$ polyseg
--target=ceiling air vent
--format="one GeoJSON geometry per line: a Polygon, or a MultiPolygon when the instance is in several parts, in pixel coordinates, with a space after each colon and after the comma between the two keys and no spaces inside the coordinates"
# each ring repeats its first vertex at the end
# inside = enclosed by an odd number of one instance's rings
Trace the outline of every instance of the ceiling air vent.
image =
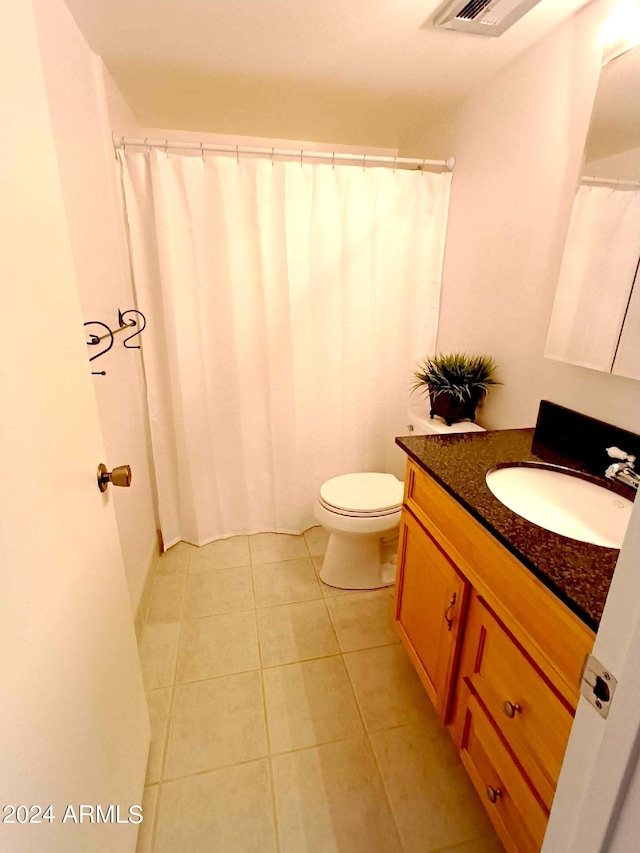
{"type": "Polygon", "coordinates": [[[498,37],[537,4],[541,0],[452,0],[448,0],[433,19],[434,26],[464,32],[494,37],[498,37]]]}

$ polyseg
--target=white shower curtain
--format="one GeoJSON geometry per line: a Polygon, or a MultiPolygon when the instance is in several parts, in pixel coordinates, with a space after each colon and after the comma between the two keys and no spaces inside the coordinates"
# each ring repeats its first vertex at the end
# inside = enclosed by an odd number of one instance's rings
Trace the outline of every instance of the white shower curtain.
{"type": "Polygon", "coordinates": [[[574,201],[544,355],[551,358],[602,371],[611,371],[640,254],[640,191],[612,187],[583,185],[579,188],[574,201]]]}
{"type": "Polygon", "coordinates": [[[313,505],[319,487],[326,478],[347,472],[391,469],[395,435],[404,433],[412,371],[418,359],[433,351],[437,329],[441,273],[451,176],[413,171],[272,161],[260,158],[179,155],[156,150],[142,153],[120,152],[133,272],[139,307],[148,319],[142,342],[162,532],[167,546],[181,539],[198,545],[229,535],[267,531],[298,533],[314,524],[313,505]]]}

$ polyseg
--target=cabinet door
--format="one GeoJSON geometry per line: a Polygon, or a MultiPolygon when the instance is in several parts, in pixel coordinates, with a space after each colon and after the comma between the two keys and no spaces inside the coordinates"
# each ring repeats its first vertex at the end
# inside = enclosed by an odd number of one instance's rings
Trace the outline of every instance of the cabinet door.
{"type": "Polygon", "coordinates": [[[399,566],[395,616],[397,629],[426,690],[438,713],[446,722],[449,710],[454,669],[456,661],[459,635],[466,602],[467,584],[451,561],[422,526],[404,509],[400,531],[399,566]]]}

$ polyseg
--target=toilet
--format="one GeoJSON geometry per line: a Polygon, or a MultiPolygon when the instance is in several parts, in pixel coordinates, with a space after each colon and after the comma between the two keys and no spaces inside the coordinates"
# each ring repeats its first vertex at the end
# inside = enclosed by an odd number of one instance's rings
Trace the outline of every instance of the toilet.
{"type": "MultiPolygon", "coordinates": [[[[342,589],[375,589],[391,585],[395,582],[398,535],[405,484],[392,474],[375,472],[342,474],[325,482],[321,487],[315,507],[315,517],[330,535],[320,575],[321,580],[328,585],[342,589]]],[[[439,417],[430,418],[409,410],[408,432],[413,435],[444,434],[486,431],[472,421],[462,421],[449,426],[439,417]]]]}

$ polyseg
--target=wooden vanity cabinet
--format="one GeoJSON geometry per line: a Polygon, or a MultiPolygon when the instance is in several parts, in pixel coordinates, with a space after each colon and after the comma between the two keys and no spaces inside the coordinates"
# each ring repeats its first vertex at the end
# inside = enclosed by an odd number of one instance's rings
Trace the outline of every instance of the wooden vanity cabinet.
{"type": "Polygon", "coordinates": [[[440,717],[447,723],[460,757],[507,851],[529,853],[540,849],[579,695],[582,662],[593,646],[594,633],[434,480],[409,459],[401,524],[396,599],[396,627],[403,643],[440,717]]]}

